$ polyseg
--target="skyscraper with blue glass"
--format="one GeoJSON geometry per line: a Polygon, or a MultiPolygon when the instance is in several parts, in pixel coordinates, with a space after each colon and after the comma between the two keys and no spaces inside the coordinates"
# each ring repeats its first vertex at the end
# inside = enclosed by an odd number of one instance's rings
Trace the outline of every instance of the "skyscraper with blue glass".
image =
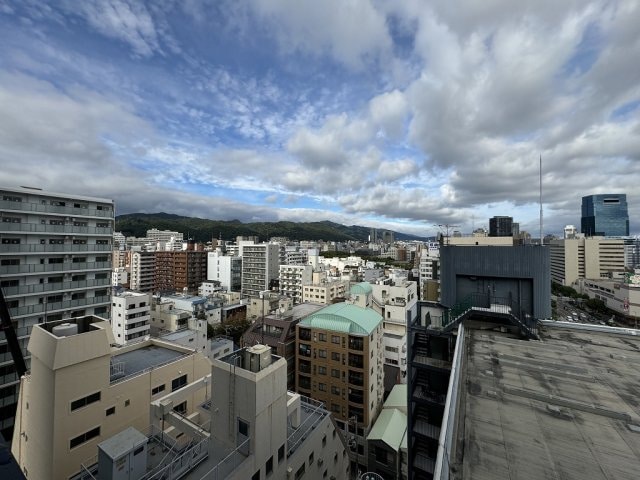
{"type": "Polygon", "coordinates": [[[600,194],[598,195],[591,195],[582,197],[582,205],[581,232],[587,236],[629,236],[629,220],[626,194],[600,194]]]}

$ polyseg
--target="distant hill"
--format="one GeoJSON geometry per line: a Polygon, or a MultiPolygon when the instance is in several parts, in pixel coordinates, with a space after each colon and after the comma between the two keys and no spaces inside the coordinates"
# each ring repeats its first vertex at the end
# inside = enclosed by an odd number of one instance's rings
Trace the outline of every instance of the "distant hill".
{"type": "MultiPolygon", "coordinates": [[[[144,237],[147,230],[154,228],[181,232],[185,235],[195,240],[204,242],[220,237],[225,240],[235,239],[236,236],[256,236],[265,241],[274,236],[287,237],[292,240],[307,240],[346,241],[351,240],[366,241],[370,233],[370,228],[356,225],[347,226],[328,221],[314,222],[265,222],[243,223],[238,220],[224,221],[188,217],[164,213],[156,213],[150,214],[135,213],[117,216],[115,230],[121,232],[126,236],[144,237]]],[[[395,240],[426,240],[425,238],[394,232],[395,240]]]]}

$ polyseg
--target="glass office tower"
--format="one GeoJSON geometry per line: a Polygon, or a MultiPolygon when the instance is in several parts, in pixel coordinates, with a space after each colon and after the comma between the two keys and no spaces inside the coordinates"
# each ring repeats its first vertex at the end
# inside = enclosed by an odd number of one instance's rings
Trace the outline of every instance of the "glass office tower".
{"type": "Polygon", "coordinates": [[[587,236],[629,236],[629,221],[626,194],[601,194],[582,197],[582,207],[581,232],[587,236]]]}

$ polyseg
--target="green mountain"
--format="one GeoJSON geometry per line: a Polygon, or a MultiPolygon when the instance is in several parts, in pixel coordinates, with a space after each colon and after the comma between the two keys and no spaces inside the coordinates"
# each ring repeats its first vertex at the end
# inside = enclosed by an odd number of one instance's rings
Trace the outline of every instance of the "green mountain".
{"type": "MultiPolygon", "coordinates": [[[[370,228],[356,225],[347,226],[328,221],[314,222],[265,222],[243,223],[238,220],[224,221],[187,217],[164,213],[156,213],[150,214],[135,213],[117,216],[115,230],[121,232],[126,236],[144,237],[147,230],[154,228],[182,232],[187,237],[204,242],[220,237],[225,240],[235,239],[236,236],[258,236],[262,242],[274,236],[287,237],[292,240],[325,240],[344,241],[353,240],[366,241],[370,233],[370,228]]],[[[399,240],[425,240],[425,238],[394,232],[395,238],[399,240]]]]}

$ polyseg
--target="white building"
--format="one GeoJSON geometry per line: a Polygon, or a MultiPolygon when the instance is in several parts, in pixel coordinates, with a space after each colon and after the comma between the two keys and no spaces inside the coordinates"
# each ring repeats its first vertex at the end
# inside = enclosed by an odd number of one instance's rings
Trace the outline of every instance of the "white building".
{"type": "Polygon", "coordinates": [[[566,225],[564,228],[564,239],[572,239],[576,238],[577,234],[578,234],[577,229],[574,225],[566,225]]]}
{"type": "Polygon", "coordinates": [[[160,242],[164,243],[171,242],[183,242],[184,238],[183,233],[173,231],[165,230],[159,230],[154,228],[147,231],[146,238],[150,241],[155,243],[160,242]]]}
{"type": "Polygon", "coordinates": [[[624,239],[619,238],[592,237],[588,238],[583,238],[551,240],[549,245],[550,253],[551,275],[552,280],[562,285],[571,285],[579,279],[621,279],[625,269],[625,250],[624,239]]]}
{"type": "Polygon", "coordinates": [[[242,266],[242,294],[250,296],[257,297],[261,291],[268,290],[271,280],[277,279],[279,274],[279,245],[275,244],[241,244],[242,266]]]}
{"type": "MultiPolygon", "coordinates": [[[[97,315],[109,318],[111,299],[111,258],[114,217],[113,200],[48,192],[30,188],[0,188],[0,281],[28,368],[30,359],[27,344],[33,326],[44,322],[85,315],[97,315]]],[[[6,438],[11,438],[14,406],[18,398],[18,380],[4,335],[0,332],[0,404],[4,413],[0,413],[0,430],[6,438]]]]}
{"type": "Polygon", "coordinates": [[[294,304],[298,304],[303,302],[303,286],[311,282],[313,273],[313,267],[310,265],[280,265],[279,274],[280,272],[279,283],[280,294],[293,299],[294,304]]]}
{"type": "Polygon", "coordinates": [[[111,324],[115,339],[118,344],[123,345],[127,344],[130,340],[136,339],[150,334],[150,324],[151,296],[148,294],[130,291],[126,291],[112,296],[111,324]]]}
{"type": "Polygon", "coordinates": [[[155,265],[155,252],[139,251],[133,251],[131,257],[131,267],[130,288],[133,290],[143,292],[152,292],[154,287],[155,265]]]}
{"type": "Polygon", "coordinates": [[[112,270],[112,286],[124,285],[128,285],[129,277],[128,270],[124,267],[117,267],[112,270]]]}
{"type": "Polygon", "coordinates": [[[240,291],[241,287],[242,273],[242,258],[238,256],[226,256],[222,254],[220,250],[207,253],[207,279],[211,281],[218,281],[223,288],[229,291],[240,291]]]}

